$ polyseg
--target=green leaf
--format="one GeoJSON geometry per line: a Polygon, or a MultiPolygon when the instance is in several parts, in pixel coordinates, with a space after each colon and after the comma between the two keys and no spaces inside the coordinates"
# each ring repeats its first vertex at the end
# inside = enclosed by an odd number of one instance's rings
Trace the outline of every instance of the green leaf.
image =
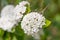
{"type": "Polygon", "coordinates": [[[11,33],[14,33],[15,31],[15,27],[13,28],[12,29],[11,33]]]}
{"type": "Polygon", "coordinates": [[[0,40],[3,40],[3,37],[0,37],[0,40]]]}
{"type": "Polygon", "coordinates": [[[45,24],[43,28],[49,27],[49,26],[51,23],[51,21],[46,19],[45,24]]]}
{"type": "Polygon", "coordinates": [[[23,29],[22,31],[21,27],[20,23],[21,25],[20,21],[16,27],[16,29],[14,33],[16,36],[17,40],[23,40],[24,38],[24,34],[25,36],[23,29]]]}
{"type": "Polygon", "coordinates": [[[29,7],[28,5],[26,10],[28,11],[25,12],[29,13],[31,11],[30,6],[29,7]]]}
{"type": "Polygon", "coordinates": [[[20,4],[18,3],[22,1],[23,0],[15,0],[14,3],[14,5],[20,4]]]}
{"type": "Polygon", "coordinates": [[[27,7],[25,14],[29,14],[27,13],[31,12],[30,5],[26,4],[25,6],[27,7]]]}
{"type": "Polygon", "coordinates": [[[4,40],[11,40],[11,37],[9,32],[6,32],[4,36],[4,40]]]}
{"type": "Polygon", "coordinates": [[[16,35],[15,37],[14,35],[12,40],[17,40],[16,35]]]}
{"type": "Polygon", "coordinates": [[[0,30],[0,36],[1,38],[4,34],[4,32],[1,28],[0,30]]]}

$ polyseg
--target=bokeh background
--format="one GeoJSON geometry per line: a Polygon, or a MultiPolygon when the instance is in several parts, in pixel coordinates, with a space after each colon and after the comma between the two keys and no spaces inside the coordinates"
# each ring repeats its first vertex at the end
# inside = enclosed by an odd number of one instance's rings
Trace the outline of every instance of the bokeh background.
{"type": "MultiPolygon", "coordinates": [[[[50,5],[48,7],[43,14],[47,19],[51,21],[51,23],[49,27],[45,28],[44,29],[44,36],[40,38],[42,39],[40,40],[60,40],[60,0],[26,0],[27,1],[29,1],[31,6],[31,11],[36,11],[40,12],[41,11],[48,5],[50,5]]],[[[24,33],[21,29],[19,30],[18,31],[19,27],[18,29],[17,27],[16,32],[15,34],[11,33],[11,35],[7,35],[9,33],[6,32],[3,37],[4,39],[5,40],[5,39],[8,40],[9,37],[9,39],[10,40],[34,40],[34,38],[30,36],[24,35],[24,33]],[[10,36],[11,36],[13,37],[11,39],[10,36]]],[[[22,1],[25,1],[25,0],[0,0],[0,13],[2,9],[2,8],[7,5],[10,4],[16,5],[17,4],[22,1]]],[[[2,40],[1,37],[0,40],[2,40]]]]}

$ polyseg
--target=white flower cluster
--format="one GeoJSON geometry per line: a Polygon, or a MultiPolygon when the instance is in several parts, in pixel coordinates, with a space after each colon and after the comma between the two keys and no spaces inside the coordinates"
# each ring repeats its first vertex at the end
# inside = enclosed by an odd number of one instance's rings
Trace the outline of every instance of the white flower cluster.
{"type": "Polygon", "coordinates": [[[14,12],[17,16],[15,18],[19,21],[18,19],[21,19],[22,18],[24,13],[26,12],[26,8],[28,7],[24,6],[27,4],[30,5],[27,1],[23,1],[21,2],[14,8],[14,12]]]}
{"type": "Polygon", "coordinates": [[[28,14],[24,16],[24,17],[21,23],[21,27],[24,31],[25,33],[29,35],[33,35],[37,33],[38,33],[39,29],[42,28],[43,25],[45,25],[45,20],[44,16],[43,16],[40,14],[36,12],[32,12],[28,14]]]}
{"type": "Polygon", "coordinates": [[[21,22],[20,21],[23,16],[23,13],[25,13],[27,7],[24,5],[28,4],[28,5],[30,4],[26,1],[23,1],[19,3],[20,4],[15,7],[12,5],[8,5],[2,9],[1,13],[0,22],[0,28],[1,28],[6,31],[6,30],[10,32],[12,28],[13,28],[16,23],[17,25],[17,22],[21,22]]]}
{"type": "Polygon", "coordinates": [[[12,20],[14,20],[13,13],[14,15],[13,11],[14,7],[13,5],[7,5],[9,6],[5,6],[2,10],[1,12],[0,23],[0,28],[1,28],[6,31],[10,32],[12,28],[16,23],[16,22],[12,20]]]}

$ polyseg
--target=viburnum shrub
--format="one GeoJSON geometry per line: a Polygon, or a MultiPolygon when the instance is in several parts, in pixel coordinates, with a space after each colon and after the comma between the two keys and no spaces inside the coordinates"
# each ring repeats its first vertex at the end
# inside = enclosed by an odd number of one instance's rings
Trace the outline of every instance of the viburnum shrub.
{"type": "MultiPolygon", "coordinates": [[[[30,35],[36,39],[39,39],[40,38],[38,33],[42,30],[40,29],[42,29],[50,25],[51,22],[44,17],[41,13],[37,12],[31,11],[30,7],[30,3],[26,1],[21,1],[23,2],[18,2],[20,3],[15,6],[13,5],[8,5],[4,7],[1,11],[0,24],[0,29],[4,31],[2,32],[1,30],[2,33],[0,33],[1,36],[1,34],[7,31],[9,33],[14,33],[16,32],[11,29],[14,29],[15,31],[16,27],[21,27],[21,28],[24,32],[25,34],[30,35]],[[21,26],[18,26],[19,25],[21,26]]],[[[43,10],[42,9],[42,11],[43,11],[43,10]]]]}

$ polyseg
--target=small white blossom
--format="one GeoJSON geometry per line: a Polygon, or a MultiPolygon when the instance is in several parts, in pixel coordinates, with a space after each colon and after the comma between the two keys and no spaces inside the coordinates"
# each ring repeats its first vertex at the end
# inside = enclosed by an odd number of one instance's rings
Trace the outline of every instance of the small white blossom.
{"type": "Polygon", "coordinates": [[[36,12],[32,12],[28,14],[24,16],[24,17],[21,23],[21,26],[25,33],[29,35],[33,35],[37,33],[38,33],[39,29],[42,28],[43,25],[45,25],[45,17],[40,14],[36,12]]]}

